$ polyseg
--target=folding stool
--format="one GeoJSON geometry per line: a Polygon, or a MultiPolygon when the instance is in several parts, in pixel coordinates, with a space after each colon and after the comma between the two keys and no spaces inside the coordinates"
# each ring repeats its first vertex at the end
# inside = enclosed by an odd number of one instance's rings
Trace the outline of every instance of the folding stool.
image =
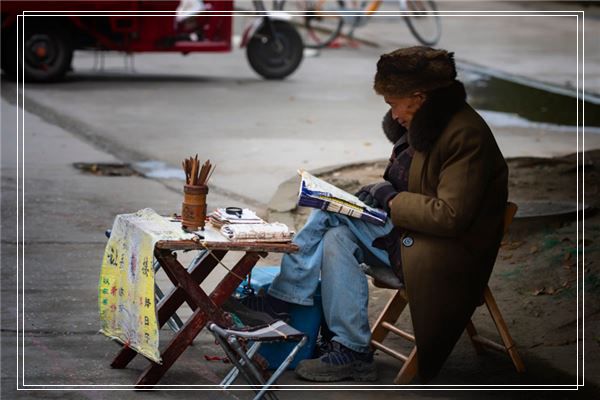
{"type": "Polygon", "coordinates": [[[273,400],[277,400],[277,396],[273,392],[269,392],[269,389],[286,369],[302,346],[306,343],[308,336],[280,320],[278,320],[266,326],[245,329],[223,328],[211,322],[208,327],[234,366],[224,379],[220,385],[223,389],[227,389],[240,373],[257,394],[253,400],[257,400],[265,396],[273,400]],[[279,367],[273,373],[266,382],[259,368],[252,359],[263,342],[292,341],[298,342],[279,367]],[[241,342],[253,342],[246,352],[241,342]]]}

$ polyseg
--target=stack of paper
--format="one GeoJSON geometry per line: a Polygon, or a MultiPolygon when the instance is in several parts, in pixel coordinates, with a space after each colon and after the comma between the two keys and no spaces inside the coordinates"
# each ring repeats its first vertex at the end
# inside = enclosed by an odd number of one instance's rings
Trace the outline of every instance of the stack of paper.
{"type": "Polygon", "coordinates": [[[233,241],[270,242],[290,242],[294,234],[286,225],[278,222],[268,223],[257,216],[255,212],[249,209],[243,209],[241,215],[237,214],[227,213],[225,208],[217,208],[209,217],[211,223],[215,228],[220,229],[221,234],[227,238],[233,241]]]}
{"type": "Polygon", "coordinates": [[[294,234],[286,225],[278,222],[273,223],[251,224],[234,224],[224,225],[221,229],[221,233],[232,241],[245,241],[274,242],[287,242],[291,241],[294,234]]]}
{"type": "Polygon", "coordinates": [[[223,225],[230,224],[258,224],[265,223],[265,221],[258,217],[254,211],[244,208],[242,212],[241,216],[235,214],[231,214],[227,213],[225,208],[219,208],[212,212],[209,217],[211,224],[217,228],[221,228],[223,225]]]}

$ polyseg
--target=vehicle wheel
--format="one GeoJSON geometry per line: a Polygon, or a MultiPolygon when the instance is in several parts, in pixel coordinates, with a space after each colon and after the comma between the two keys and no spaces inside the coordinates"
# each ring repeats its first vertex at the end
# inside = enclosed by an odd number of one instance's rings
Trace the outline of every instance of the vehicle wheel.
{"type": "Polygon", "coordinates": [[[70,40],[65,30],[56,25],[40,25],[38,26],[26,27],[24,42],[24,77],[26,81],[41,82],[47,82],[56,81],[62,79],[70,67],[73,56],[73,48],[70,40]]]}
{"type": "Polygon", "coordinates": [[[283,79],[295,71],[299,65],[303,57],[303,43],[301,37],[292,25],[284,21],[272,20],[271,22],[275,32],[275,38],[273,37],[267,24],[265,23],[261,26],[248,43],[246,52],[248,60],[253,69],[260,75],[267,79],[283,79]]]}
{"type": "Polygon", "coordinates": [[[400,0],[400,7],[402,11],[416,11],[404,17],[409,29],[415,38],[423,45],[432,46],[438,43],[441,37],[441,21],[439,15],[436,15],[437,7],[434,1],[410,0],[400,0]]]}

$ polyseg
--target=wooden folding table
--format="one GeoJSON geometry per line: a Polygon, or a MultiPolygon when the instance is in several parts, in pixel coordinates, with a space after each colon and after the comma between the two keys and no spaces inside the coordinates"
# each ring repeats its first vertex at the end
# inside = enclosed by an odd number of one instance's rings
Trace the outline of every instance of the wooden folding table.
{"type": "MultiPolygon", "coordinates": [[[[212,235],[211,239],[196,242],[191,240],[173,241],[159,241],[155,243],[154,255],[175,287],[158,305],[158,324],[161,328],[185,301],[194,312],[161,353],[162,365],[149,360],[151,364],[146,368],[136,382],[136,387],[140,389],[153,387],[175,362],[206,325],[209,320],[221,326],[228,326],[225,313],[220,307],[235,290],[256,264],[260,257],[264,257],[270,252],[289,253],[298,251],[298,247],[291,243],[231,242],[224,238],[218,241],[218,236],[212,235]],[[229,251],[245,253],[237,263],[224,277],[209,295],[199,286],[229,251]],[[199,262],[187,269],[178,261],[174,252],[179,250],[208,250],[199,262]]],[[[111,363],[112,368],[125,368],[138,353],[125,344],[111,363]]]]}

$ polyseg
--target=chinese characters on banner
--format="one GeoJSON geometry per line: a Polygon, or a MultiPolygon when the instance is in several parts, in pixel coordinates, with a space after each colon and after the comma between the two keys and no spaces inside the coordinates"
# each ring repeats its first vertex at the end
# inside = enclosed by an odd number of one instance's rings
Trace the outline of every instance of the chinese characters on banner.
{"type": "Polygon", "coordinates": [[[171,222],[150,209],[144,209],[135,213],[118,215],[115,219],[103,259],[99,287],[99,303],[102,333],[123,343],[157,363],[161,363],[160,354],[158,347],[159,341],[158,328],[154,292],[154,283],[153,252],[155,243],[160,240],[190,240],[194,235],[183,232],[180,224],[171,222]]]}

